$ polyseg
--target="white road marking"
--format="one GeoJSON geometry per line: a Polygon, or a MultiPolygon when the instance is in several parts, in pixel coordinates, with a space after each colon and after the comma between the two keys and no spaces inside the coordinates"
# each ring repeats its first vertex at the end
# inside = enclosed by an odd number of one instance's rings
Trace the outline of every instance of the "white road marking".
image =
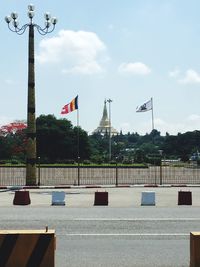
{"type": "Polygon", "coordinates": [[[171,237],[169,236],[178,237],[180,236],[185,237],[189,237],[190,234],[182,233],[146,233],[142,234],[136,233],[65,233],[67,234],[62,234],[63,237],[63,235],[66,236],[125,236],[142,237],[149,237],[153,236],[154,237],[164,236],[171,237]]]}
{"type": "Polygon", "coordinates": [[[200,218],[73,218],[71,219],[67,219],[67,221],[134,221],[132,222],[137,221],[200,221],[200,218]]]}

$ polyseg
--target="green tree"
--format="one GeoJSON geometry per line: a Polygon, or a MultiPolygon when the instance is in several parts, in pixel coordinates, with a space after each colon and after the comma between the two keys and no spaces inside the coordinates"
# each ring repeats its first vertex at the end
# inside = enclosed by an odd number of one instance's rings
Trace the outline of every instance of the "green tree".
{"type": "MultiPolygon", "coordinates": [[[[70,121],[66,119],[58,119],[53,115],[42,115],[37,118],[36,122],[37,128],[37,154],[41,157],[41,161],[52,162],[61,161],[66,159],[70,159],[77,160],[78,150],[77,127],[73,128],[73,127],[70,121]]],[[[87,133],[80,128],[79,129],[79,145],[80,156],[84,159],[90,156],[89,143],[87,133]]]]}

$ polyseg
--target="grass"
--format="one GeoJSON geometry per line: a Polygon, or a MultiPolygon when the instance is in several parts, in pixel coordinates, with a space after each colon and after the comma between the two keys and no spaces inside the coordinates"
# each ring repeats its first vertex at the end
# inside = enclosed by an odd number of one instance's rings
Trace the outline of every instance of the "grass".
{"type": "MultiPolygon", "coordinates": [[[[73,164],[58,164],[54,163],[56,164],[40,164],[40,167],[77,167],[78,165],[77,163],[73,164]]],[[[107,163],[99,164],[92,163],[90,164],[86,164],[80,163],[80,167],[84,166],[85,167],[114,167],[117,165],[115,164],[105,164],[107,163]]],[[[126,164],[118,163],[117,166],[120,167],[125,167],[142,168],[147,168],[149,167],[145,164],[139,163],[130,164],[126,164]]],[[[5,164],[0,164],[0,167],[24,167],[27,165],[23,164],[15,164],[7,163],[5,164]]],[[[38,167],[38,164],[37,165],[38,167]]]]}

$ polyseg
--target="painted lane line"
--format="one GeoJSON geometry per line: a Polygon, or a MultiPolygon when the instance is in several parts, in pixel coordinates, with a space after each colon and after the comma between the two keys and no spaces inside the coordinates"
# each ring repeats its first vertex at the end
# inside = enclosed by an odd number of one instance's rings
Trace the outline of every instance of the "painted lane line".
{"type": "Polygon", "coordinates": [[[164,236],[166,237],[170,236],[177,237],[183,236],[181,237],[188,237],[191,235],[184,233],[154,233],[150,234],[146,233],[145,234],[131,233],[67,233],[65,234],[57,234],[57,236],[90,236],[125,236],[142,237],[160,237],[164,236]]]}
{"type": "Polygon", "coordinates": [[[131,221],[135,222],[139,221],[176,221],[200,221],[200,218],[74,218],[72,219],[66,219],[66,221],[131,221]]]}

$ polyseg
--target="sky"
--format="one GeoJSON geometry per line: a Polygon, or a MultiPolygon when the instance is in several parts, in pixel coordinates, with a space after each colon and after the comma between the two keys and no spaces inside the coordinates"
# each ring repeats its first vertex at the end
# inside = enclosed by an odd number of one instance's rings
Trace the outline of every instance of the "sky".
{"type": "MultiPolygon", "coordinates": [[[[74,111],[66,115],[60,115],[62,107],[68,103],[77,95],[79,96],[79,125],[90,134],[97,128],[102,117],[104,100],[109,99],[114,100],[110,105],[112,126],[119,131],[143,134],[150,133],[152,129],[152,111],[136,113],[136,108],[153,98],[153,104],[154,126],[162,135],[182,133],[187,131],[200,130],[200,19],[199,15],[200,5],[200,0],[97,0],[77,0],[41,1],[37,0],[31,3],[35,5],[35,15],[33,21],[43,28],[44,22],[44,13],[49,12],[59,20],[54,31],[43,37],[35,30],[35,58],[36,100],[36,116],[53,114],[58,118],[65,118],[71,121],[73,125],[77,126],[77,112],[74,111]]],[[[27,15],[27,6],[32,2],[24,0],[1,0],[0,7],[0,31],[1,35],[0,64],[0,88],[1,92],[0,103],[0,126],[16,120],[26,120],[27,115],[28,43],[28,31],[19,36],[9,30],[4,19],[8,15],[15,10],[18,14],[19,27],[29,22],[27,15]]]]}

